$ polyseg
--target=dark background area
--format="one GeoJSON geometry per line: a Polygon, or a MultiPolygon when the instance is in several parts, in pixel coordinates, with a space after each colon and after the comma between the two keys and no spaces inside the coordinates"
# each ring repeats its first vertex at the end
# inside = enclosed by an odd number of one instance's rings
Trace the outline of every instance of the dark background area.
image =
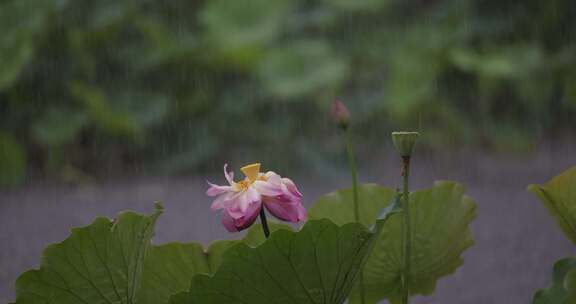
{"type": "Polygon", "coordinates": [[[155,1],[151,0],[5,0],[0,3],[0,184],[13,185],[40,178],[75,183],[107,180],[111,176],[151,176],[210,172],[232,158],[242,161],[260,160],[281,168],[335,167],[340,153],[336,133],[326,114],[332,99],[341,98],[353,110],[356,132],[363,149],[372,152],[381,147],[391,130],[408,128],[427,132],[424,145],[439,152],[457,145],[489,151],[513,153],[531,150],[539,140],[565,136],[576,130],[572,119],[576,113],[576,2],[569,0],[276,0],[155,1]]]}
{"type": "Polygon", "coordinates": [[[227,161],[235,170],[247,162],[262,161],[264,168],[293,178],[304,193],[307,206],[322,194],[349,185],[342,139],[328,113],[331,101],[339,97],[350,109],[362,180],[396,187],[399,173],[389,136],[392,130],[420,130],[413,182],[419,188],[430,186],[435,179],[452,179],[462,182],[479,204],[479,216],[472,226],[477,244],[465,252],[465,265],[453,276],[440,280],[435,296],[419,298],[415,303],[529,303],[534,291],[549,283],[553,262],[574,251],[538,200],[525,190],[528,184],[544,182],[576,163],[576,1],[569,0],[238,0],[6,0],[0,1],[0,254],[0,303],[14,299],[14,282],[19,273],[39,265],[43,247],[66,238],[71,227],[89,224],[95,216],[113,216],[122,209],[150,211],[154,200],[163,200],[167,211],[160,221],[155,242],[199,240],[207,245],[213,239],[239,237],[226,233],[209,207],[205,181],[223,182],[222,167],[227,161]]]}

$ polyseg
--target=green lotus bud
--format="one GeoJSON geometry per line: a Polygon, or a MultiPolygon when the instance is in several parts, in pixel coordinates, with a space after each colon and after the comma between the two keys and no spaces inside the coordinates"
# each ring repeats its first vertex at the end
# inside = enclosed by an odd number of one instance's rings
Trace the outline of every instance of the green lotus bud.
{"type": "Polygon", "coordinates": [[[392,132],[392,137],[393,143],[396,149],[401,156],[411,156],[415,143],[419,135],[419,132],[392,132]]]}

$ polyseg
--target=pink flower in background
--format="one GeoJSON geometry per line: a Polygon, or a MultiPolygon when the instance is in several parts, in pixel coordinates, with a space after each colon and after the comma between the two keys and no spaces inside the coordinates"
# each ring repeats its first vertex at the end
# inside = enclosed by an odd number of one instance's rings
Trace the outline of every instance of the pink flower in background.
{"type": "Polygon", "coordinates": [[[264,173],[260,172],[260,163],[243,166],[241,169],[246,178],[238,182],[234,182],[234,172],[227,172],[227,165],[224,166],[224,173],[229,185],[221,186],[213,184],[209,182],[210,187],[207,191],[207,195],[216,197],[211,207],[214,211],[222,209],[222,222],[226,229],[231,232],[241,231],[251,226],[258,216],[263,204],[272,215],[279,219],[290,222],[298,222],[306,218],[306,211],[302,205],[302,195],[299,191],[294,183],[288,178],[283,178],[277,174],[271,171],[264,173]]]}

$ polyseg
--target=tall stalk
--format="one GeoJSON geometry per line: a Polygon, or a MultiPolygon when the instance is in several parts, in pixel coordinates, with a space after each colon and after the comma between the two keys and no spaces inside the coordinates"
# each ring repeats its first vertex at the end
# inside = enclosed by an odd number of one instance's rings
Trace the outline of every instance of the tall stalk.
{"type": "Polygon", "coordinates": [[[417,132],[393,132],[392,135],[393,142],[396,149],[402,158],[402,220],[402,253],[403,257],[402,290],[402,304],[409,304],[411,273],[411,252],[412,244],[411,217],[409,190],[409,175],[411,156],[414,145],[419,135],[417,132]]]}
{"type": "MultiPolygon", "coordinates": [[[[331,115],[334,120],[342,131],[345,132],[346,152],[347,152],[349,167],[351,173],[353,196],[353,201],[354,221],[360,223],[360,215],[359,196],[358,187],[357,170],[352,137],[352,132],[350,126],[350,112],[342,102],[338,100],[333,102],[331,110],[331,115]]],[[[363,268],[361,268],[359,272],[359,282],[360,304],[365,304],[365,298],[364,281],[363,268]]]]}
{"type": "MultiPolygon", "coordinates": [[[[349,127],[345,128],[346,136],[346,147],[349,165],[352,181],[353,200],[354,210],[354,221],[360,223],[359,199],[358,190],[357,168],[356,164],[354,151],[353,146],[352,133],[349,127]]],[[[364,280],[363,269],[360,269],[359,276],[360,301],[363,304],[365,303],[364,280]]]]}
{"type": "Polygon", "coordinates": [[[350,129],[346,129],[346,146],[349,165],[350,170],[351,174],[353,194],[354,214],[354,218],[356,222],[360,222],[358,195],[358,190],[357,169],[353,145],[352,136],[350,129]]]}
{"type": "Polygon", "coordinates": [[[402,208],[402,226],[403,236],[402,240],[403,250],[403,284],[402,304],[409,304],[410,288],[411,255],[412,236],[411,231],[410,203],[409,196],[409,178],[410,160],[410,156],[402,156],[402,177],[403,181],[402,208]]]}

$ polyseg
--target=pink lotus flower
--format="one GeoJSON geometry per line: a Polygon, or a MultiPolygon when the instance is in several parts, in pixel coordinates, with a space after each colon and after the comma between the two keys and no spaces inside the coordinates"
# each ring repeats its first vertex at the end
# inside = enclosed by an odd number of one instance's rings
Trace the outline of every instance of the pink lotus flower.
{"type": "Polygon", "coordinates": [[[272,215],[279,219],[290,222],[298,222],[306,218],[306,211],[302,205],[301,199],[302,195],[299,191],[294,183],[288,178],[283,178],[274,172],[260,173],[260,163],[256,163],[242,167],[241,170],[246,178],[238,182],[234,182],[234,172],[227,172],[227,165],[224,165],[224,174],[229,184],[224,186],[216,185],[209,182],[210,187],[207,191],[207,195],[216,197],[211,206],[212,210],[218,210],[222,209],[222,222],[226,229],[231,232],[236,232],[247,228],[252,225],[258,216],[263,204],[272,215]]]}

